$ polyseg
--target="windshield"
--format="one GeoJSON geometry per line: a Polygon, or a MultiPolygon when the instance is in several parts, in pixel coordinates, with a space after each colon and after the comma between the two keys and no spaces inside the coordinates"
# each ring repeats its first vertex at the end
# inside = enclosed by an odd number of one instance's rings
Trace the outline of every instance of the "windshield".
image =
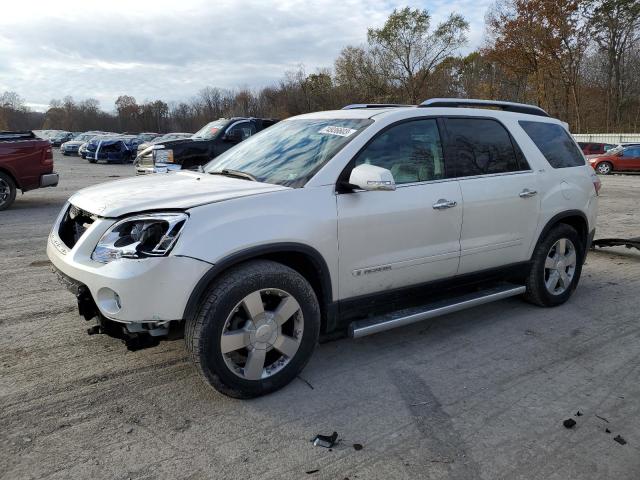
{"type": "Polygon", "coordinates": [[[81,142],[87,141],[94,137],[96,135],[88,134],[82,134],[77,136],[72,140],[77,141],[83,141],[81,142]]]}
{"type": "Polygon", "coordinates": [[[224,170],[239,171],[250,175],[260,182],[270,183],[293,187],[301,187],[325,164],[339,151],[373,121],[368,119],[293,119],[280,122],[234,147],[208,163],[203,170],[208,173],[219,172],[224,170]]]}
{"type": "Polygon", "coordinates": [[[208,140],[213,138],[225,127],[229,120],[224,119],[220,119],[207,124],[192,136],[191,138],[196,139],[204,139],[208,140]]]}

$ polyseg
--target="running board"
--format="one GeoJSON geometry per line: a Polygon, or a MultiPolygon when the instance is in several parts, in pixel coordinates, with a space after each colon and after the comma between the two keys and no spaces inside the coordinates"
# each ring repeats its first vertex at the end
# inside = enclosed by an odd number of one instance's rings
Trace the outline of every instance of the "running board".
{"type": "Polygon", "coordinates": [[[480,291],[466,294],[420,306],[401,310],[375,317],[352,322],[349,327],[349,337],[358,338],[414,323],[427,319],[463,310],[472,307],[496,301],[525,293],[527,287],[510,284],[501,284],[501,285],[480,291]]]}

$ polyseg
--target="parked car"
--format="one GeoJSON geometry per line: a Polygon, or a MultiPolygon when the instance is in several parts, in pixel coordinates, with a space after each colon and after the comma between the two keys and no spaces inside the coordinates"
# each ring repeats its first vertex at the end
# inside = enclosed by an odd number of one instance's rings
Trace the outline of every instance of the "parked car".
{"type": "Polygon", "coordinates": [[[78,153],[78,154],[82,159],[86,159],[87,149],[88,145],[88,141],[79,146],[78,153]]]}
{"type": "Polygon", "coordinates": [[[209,123],[189,138],[165,141],[154,145],[139,153],[135,161],[136,171],[138,175],[187,169],[196,170],[212,159],[256,133],[274,124],[278,120],[238,117],[227,119],[223,118],[209,123]]]}
{"type": "Polygon", "coordinates": [[[194,135],[192,133],[172,132],[157,137],[149,141],[145,141],[138,146],[137,155],[139,155],[145,150],[152,145],[172,140],[190,138],[194,135]]]}
{"type": "Polygon", "coordinates": [[[148,142],[161,135],[161,134],[153,132],[145,132],[135,135],[143,142],[148,142]]]}
{"type": "Polygon", "coordinates": [[[183,323],[187,350],[202,378],[224,394],[244,398],[270,393],[293,380],[310,358],[319,336],[342,332],[359,337],[518,294],[539,306],[550,307],[565,303],[576,288],[595,227],[600,182],[562,123],[536,107],[505,102],[435,99],[414,107],[378,107],[366,105],[335,111],[311,113],[287,119],[220,155],[200,170],[136,177],[90,187],[73,195],[54,224],[47,248],[48,256],[77,298],[81,314],[86,318],[97,317],[100,330],[137,342],[143,337],[157,339],[183,323]]]}
{"type": "Polygon", "coordinates": [[[139,140],[138,136],[132,135],[119,135],[117,136],[105,135],[93,137],[87,144],[85,158],[91,163],[96,163],[101,160],[111,163],[124,163],[132,161],[135,157],[139,140]]]}
{"type": "Polygon", "coordinates": [[[53,147],[60,147],[62,143],[72,139],[74,135],[72,132],[58,132],[58,133],[50,137],[50,141],[53,147]]]}
{"type": "Polygon", "coordinates": [[[589,163],[598,174],[606,175],[616,171],[627,172],[636,171],[640,171],[640,145],[623,147],[620,149],[615,149],[607,154],[588,159],[589,163]]]}
{"type": "Polygon", "coordinates": [[[0,132],[0,210],[5,210],[10,207],[15,200],[18,189],[24,192],[39,188],[57,186],[59,178],[58,174],[53,171],[54,166],[52,148],[49,141],[38,137],[31,131],[17,132],[6,132],[0,132]]]}
{"type": "Polygon", "coordinates": [[[594,155],[601,155],[610,150],[616,147],[616,144],[605,143],[583,142],[577,142],[585,156],[594,155]]]}
{"type": "Polygon", "coordinates": [[[70,140],[65,142],[60,145],[60,150],[62,154],[66,156],[76,154],[78,154],[81,146],[93,138],[97,135],[104,134],[104,132],[87,132],[76,136],[70,140]]]}

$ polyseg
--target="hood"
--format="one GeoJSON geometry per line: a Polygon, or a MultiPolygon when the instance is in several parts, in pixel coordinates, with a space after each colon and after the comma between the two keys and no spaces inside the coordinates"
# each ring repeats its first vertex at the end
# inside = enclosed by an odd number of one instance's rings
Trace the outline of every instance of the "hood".
{"type": "Polygon", "coordinates": [[[206,140],[204,139],[200,140],[196,140],[189,138],[184,138],[182,139],[177,139],[158,142],[152,145],[164,145],[167,149],[174,147],[182,145],[187,144],[198,142],[207,142],[213,139],[206,140]]]}
{"type": "Polygon", "coordinates": [[[146,175],[101,184],[81,190],[70,198],[70,203],[88,212],[105,217],[117,217],[127,214],[152,210],[171,209],[185,209],[205,204],[252,195],[289,189],[288,187],[214,175],[186,171],[174,173],[146,175]]]}
{"type": "Polygon", "coordinates": [[[70,140],[66,142],[63,143],[66,145],[77,145],[79,146],[87,142],[81,141],[70,140]]]}

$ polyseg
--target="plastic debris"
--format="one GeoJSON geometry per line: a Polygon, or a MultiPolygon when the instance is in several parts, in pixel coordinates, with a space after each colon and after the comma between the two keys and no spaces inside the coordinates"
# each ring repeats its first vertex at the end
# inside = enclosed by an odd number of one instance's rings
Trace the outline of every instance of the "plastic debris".
{"type": "Polygon", "coordinates": [[[623,445],[627,444],[627,442],[624,438],[619,435],[618,435],[612,439],[621,445],[623,445]]]}
{"type": "Polygon", "coordinates": [[[313,445],[322,447],[326,448],[330,448],[334,446],[338,437],[338,433],[334,431],[332,435],[328,436],[318,434],[313,440],[313,445]]]}
{"type": "Polygon", "coordinates": [[[564,420],[563,424],[565,428],[569,429],[573,428],[576,424],[576,421],[570,418],[571,419],[568,419],[564,420]]]}
{"type": "Polygon", "coordinates": [[[363,449],[363,445],[356,443],[355,444],[354,442],[353,447],[356,451],[359,451],[363,449]]]}

